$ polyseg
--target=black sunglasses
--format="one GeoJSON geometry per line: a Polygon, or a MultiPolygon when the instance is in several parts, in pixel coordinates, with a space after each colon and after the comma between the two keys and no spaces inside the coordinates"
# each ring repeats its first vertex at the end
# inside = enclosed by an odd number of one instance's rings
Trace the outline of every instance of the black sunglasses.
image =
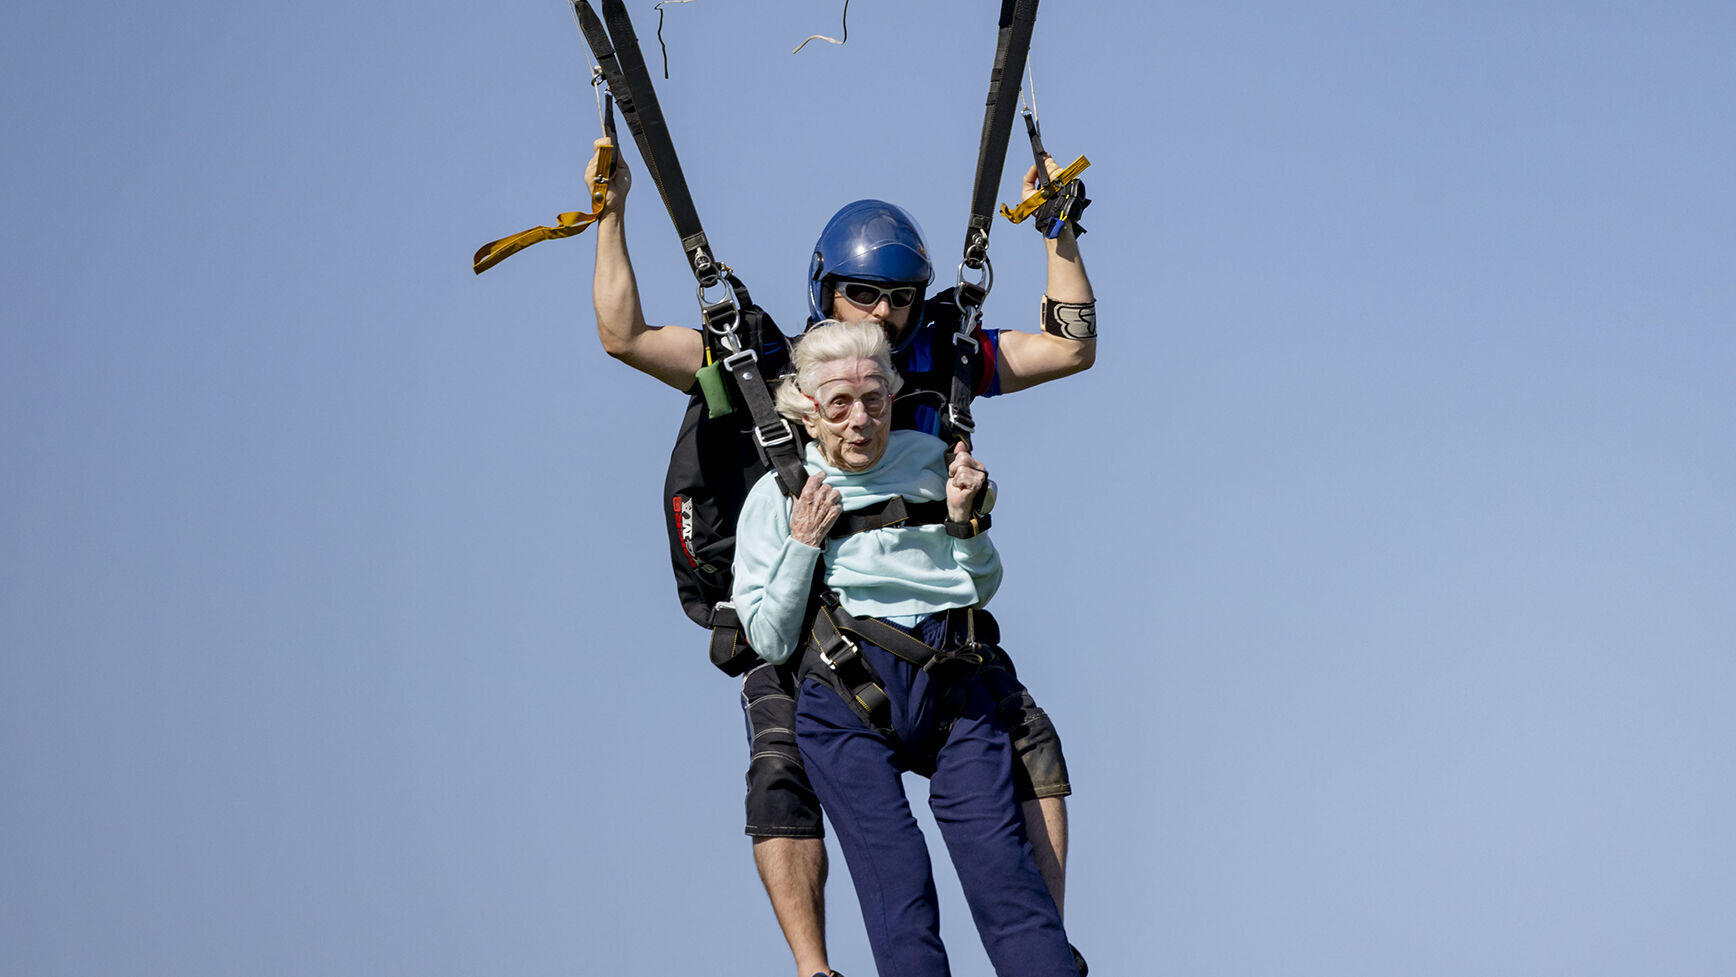
{"type": "Polygon", "coordinates": [[[862,310],[872,310],[884,297],[891,309],[900,309],[910,307],[920,293],[917,286],[903,286],[883,287],[871,283],[852,281],[838,281],[835,286],[839,294],[852,304],[862,310]]]}

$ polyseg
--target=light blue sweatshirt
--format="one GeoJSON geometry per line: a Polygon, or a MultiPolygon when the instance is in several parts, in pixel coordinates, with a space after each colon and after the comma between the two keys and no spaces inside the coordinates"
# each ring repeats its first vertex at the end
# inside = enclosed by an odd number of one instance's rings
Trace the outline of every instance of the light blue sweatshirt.
{"type": "MultiPolygon", "coordinates": [[[[826,584],[836,592],[845,611],[856,617],[882,617],[908,624],[944,609],[985,605],[998,588],[1002,574],[999,558],[986,533],[967,540],[949,536],[941,525],[878,529],[825,542],[826,584]]],[[[783,663],[795,652],[821,549],[796,541],[790,534],[791,500],[779,491],[774,474],[767,474],[751,489],[738,519],[732,598],[750,644],[767,662],[783,663]]],[[[901,429],[890,434],[887,451],[875,465],[864,472],[846,472],[822,462],[816,443],[806,447],[808,472],[819,472],[839,491],[844,511],[856,510],[901,495],[916,502],[946,499],[947,466],[943,442],[931,435],[901,429]]]]}

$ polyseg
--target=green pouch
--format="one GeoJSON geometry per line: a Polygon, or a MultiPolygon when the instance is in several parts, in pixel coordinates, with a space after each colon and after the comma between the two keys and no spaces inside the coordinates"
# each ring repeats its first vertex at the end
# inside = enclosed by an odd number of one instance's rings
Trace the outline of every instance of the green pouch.
{"type": "Polygon", "coordinates": [[[713,363],[700,368],[696,375],[707,405],[709,418],[714,419],[731,414],[734,409],[729,396],[720,364],[713,363]]]}

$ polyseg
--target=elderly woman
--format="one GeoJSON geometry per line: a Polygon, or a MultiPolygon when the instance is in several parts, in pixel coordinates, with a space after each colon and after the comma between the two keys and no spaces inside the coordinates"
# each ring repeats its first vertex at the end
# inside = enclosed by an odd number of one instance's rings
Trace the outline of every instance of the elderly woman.
{"type": "Polygon", "coordinates": [[[879,971],[884,977],[944,977],[948,972],[927,848],[906,800],[900,774],[912,770],[930,776],[930,802],[988,953],[999,975],[1074,977],[1078,972],[1055,904],[1040,875],[1013,790],[1011,740],[974,668],[971,610],[987,602],[1001,582],[1000,562],[975,504],[988,479],[982,466],[963,448],[950,454],[930,434],[890,429],[891,402],[899,386],[880,324],[827,322],[809,331],[795,350],[795,370],[776,393],[780,412],[806,427],[808,480],[798,499],[785,498],[770,474],[751,490],[738,521],[734,600],[752,646],[764,659],[798,669],[796,736],[811,781],[848,862],[879,971]],[[861,514],[897,502],[899,512],[865,524],[861,514]]]}

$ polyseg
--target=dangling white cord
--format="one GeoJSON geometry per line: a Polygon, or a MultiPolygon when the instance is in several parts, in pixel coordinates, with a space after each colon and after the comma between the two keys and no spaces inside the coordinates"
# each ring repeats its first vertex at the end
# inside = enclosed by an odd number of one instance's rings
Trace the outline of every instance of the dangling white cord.
{"type": "Polygon", "coordinates": [[[848,32],[847,20],[849,0],[845,0],[843,10],[842,39],[836,39],[823,35],[812,35],[805,39],[793,50],[791,54],[796,54],[809,42],[815,40],[822,40],[837,45],[841,45],[847,42],[848,32]]]}

